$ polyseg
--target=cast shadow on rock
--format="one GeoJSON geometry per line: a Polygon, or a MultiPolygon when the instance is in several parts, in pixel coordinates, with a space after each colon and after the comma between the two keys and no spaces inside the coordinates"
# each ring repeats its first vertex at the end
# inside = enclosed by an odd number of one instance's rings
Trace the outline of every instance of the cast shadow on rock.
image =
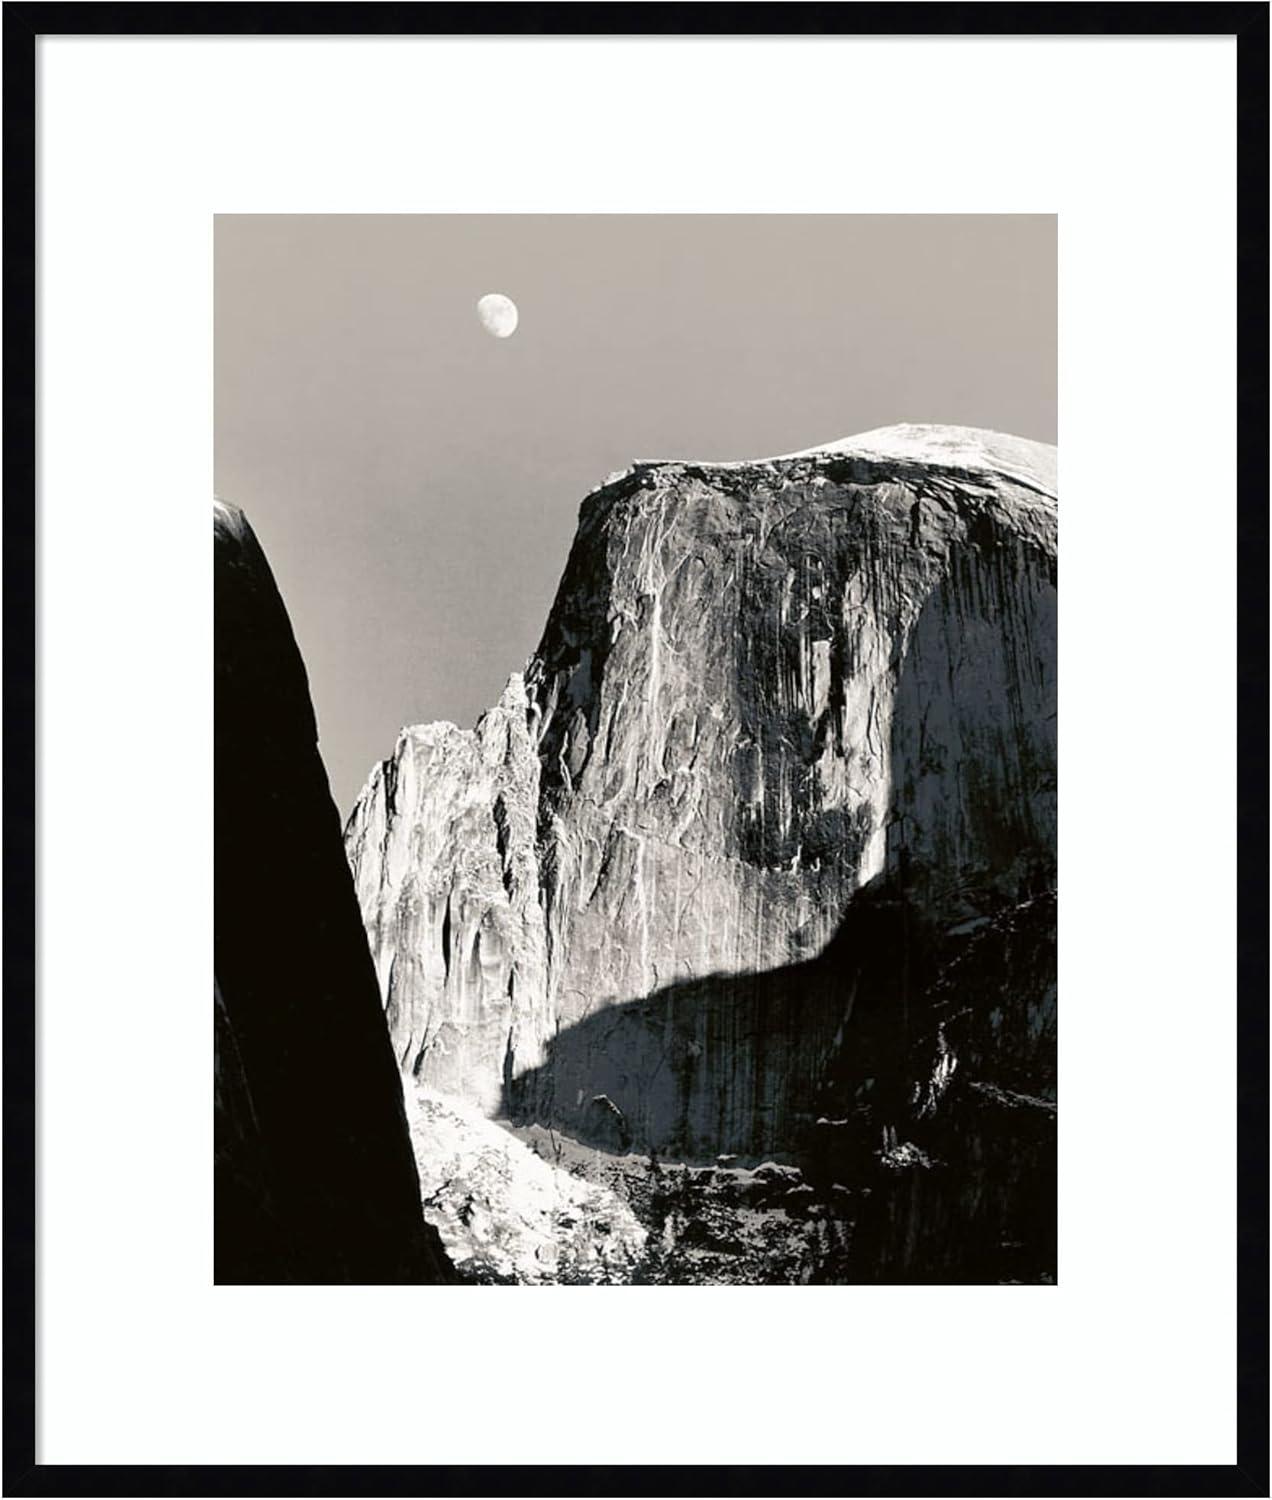
{"type": "Polygon", "coordinates": [[[506,1079],[502,1111],[514,1120],[547,1122],[601,1149],[704,1163],[725,1152],[747,1161],[797,1160],[823,1188],[839,1181],[857,1194],[854,1276],[858,1280],[982,1281],[1055,1279],[1055,570],[1029,557],[1008,571],[994,553],[972,549],[951,579],[931,592],[913,629],[900,670],[890,741],[890,802],[886,869],[852,898],[830,943],[816,957],[758,973],[715,974],[688,979],[616,1005],[602,1005],[551,1040],[542,1065],[506,1079]]]}

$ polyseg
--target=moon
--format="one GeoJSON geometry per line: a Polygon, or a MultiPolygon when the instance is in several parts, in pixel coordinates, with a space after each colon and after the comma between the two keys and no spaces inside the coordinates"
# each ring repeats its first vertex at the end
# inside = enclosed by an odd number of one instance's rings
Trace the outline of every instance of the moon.
{"type": "Polygon", "coordinates": [[[493,292],[484,295],[477,301],[477,314],[484,328],[495,338],[506,339],[514,333],[518,325],[519,318],[517,306],[511,299],[502,293],[493,292]]]}

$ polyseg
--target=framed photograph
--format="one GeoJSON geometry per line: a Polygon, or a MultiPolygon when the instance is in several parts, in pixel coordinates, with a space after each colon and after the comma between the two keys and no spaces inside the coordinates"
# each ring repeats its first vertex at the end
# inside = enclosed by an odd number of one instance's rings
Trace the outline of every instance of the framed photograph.
{"type": "Polygon", "coordinates": [[[1267,696],[1267,11],[1265,6],[10,6],[5,7],[5,1098],[5,1483],[8,1494],[652,1493],[1262,1495],[1268,1494],[1267,696]]]}

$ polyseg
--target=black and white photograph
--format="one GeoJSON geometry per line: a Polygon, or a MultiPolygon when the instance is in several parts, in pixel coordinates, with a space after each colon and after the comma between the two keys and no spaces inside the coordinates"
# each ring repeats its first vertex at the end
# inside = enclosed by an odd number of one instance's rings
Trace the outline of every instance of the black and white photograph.
{"type": "Polygon", "coordinates": [[[1268,1493],[1268,16],[1266,4],[886,5],[54,4],[4,3],[4,1493],[12,1495],[521,1495],[1266,1497],[1268,1493]]]}
{"type": "Polygon", "coordinates": [[[1054,1284],[1057,1278],[1057,678],[1056,219],[1052,215],[218,215],[215,228],[215,1273],[224,1282],[456,1282],[480,1285],[1054,1284]]]}

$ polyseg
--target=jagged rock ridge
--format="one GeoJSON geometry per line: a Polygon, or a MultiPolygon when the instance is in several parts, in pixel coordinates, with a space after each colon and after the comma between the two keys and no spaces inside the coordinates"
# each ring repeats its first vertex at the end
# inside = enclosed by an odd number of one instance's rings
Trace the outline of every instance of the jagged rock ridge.
{"type": "MultiPolygon", "coordinates": [[[[643,462],[616,476],[584,500],[577,535],[539,649],[473,732],[443,724],[407,729],[367,783],[346,829],[346,843],[400,1066],[415,1079],[498,1112],[557,1121],[583,1135],[690,1156],[788,1149],[865,1082],[863,1056],[893,1085],[889,1130],[905,1111],[929,1015],[918,995],[948,959],[940,933],[990,919],[1054,885],[1056,513],[1053,448],[966,429],[896,428],[774,460],[733,464],[643,462]]],[[[1041,1034],[1054,1036],[1054,990],[1041,1034]]]]}

